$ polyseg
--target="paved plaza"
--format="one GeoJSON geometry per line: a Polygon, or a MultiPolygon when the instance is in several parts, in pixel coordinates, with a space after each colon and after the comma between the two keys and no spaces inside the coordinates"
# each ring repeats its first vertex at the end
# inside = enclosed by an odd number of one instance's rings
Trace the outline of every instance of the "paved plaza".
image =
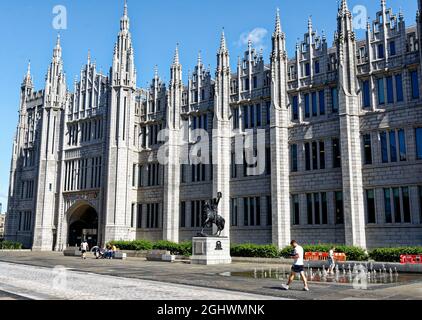
{"type": "Polygon", "coordinates": [[[340,300],[359,299],[422,299],[422,281],[415,281],[404,284],[379,284],[369,286],[367,290],[358,290],[347,284],[310,282],[311,292],[302,292],[301,283],[296,282],[288,293],[281,290],[282,281],[274,279],[259,279],[239,277],[226,277],[226,273],[247,272],[255,269],[270,268],[288,268],[288,266],[279,264],[235,263],[231,265],[215,266],[201,266],[180,262],[172,263],[148,262],[141,258],[130,258],[126,260],[96,260],[91,257],[85,261],[75,257],[64,257],[62,253],[8,252],[0,252],[0,300],[2,296],[1,291],[17,295],[13,296],[2,295],[7,298],[54,299],[137,299],[144,300],[155,299],[236,300],[259,299],[296,299],[313,300],[336,299],[340,300]]]}

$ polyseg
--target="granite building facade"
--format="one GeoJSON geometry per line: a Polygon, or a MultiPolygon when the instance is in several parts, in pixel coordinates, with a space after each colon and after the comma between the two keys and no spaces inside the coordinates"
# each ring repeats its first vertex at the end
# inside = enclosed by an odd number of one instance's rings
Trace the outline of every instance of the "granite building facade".
{"type": "Polygon", "coordinates": [[[43,90],[35,91],[29,67],[21,87],[19,118],[12,156],[8,210],[6,222],[6,239],[19,241],[36,250],[62,250],[86,237],[91,244],[121,239],[140,239],[180,241],[189,240],[201,229],[203,203],[222,191],[220,214],[228,221],[224,234],[236,243],[274,244],[283,248],[293,237],[302,243],[343,243],[366,247],[422,244],[422,138],[421,61],[422,21],[418,11],[415,26],[406,26],[402,13],[395,14],[383,0],[374,20],[367,24],[366,39],[356,39],[353,27],[353,19],[346,0],[342,0],[338,10],[336,31],[333,45],[329,45],[324,34],[318,35],[310,19],[302,41],[297,43],[294,57],[289,57],[278,11],[272,41],[272,53],[268,64],[250,41],[244,56],[238,59],[236,70],[231,69],[229,50],[222,32],[215,75],[204,65],[200,56],[186,84],[183,80],[178,47],[175,52],[169,84],[164,83],[156,71],[149,88],[138,88],[127,3],[124,8],[109,74],[101,74],[89,57],[72,92],[68,91],[63,67],[61,38],[57,40],[43,90]],[[169,159],[180,159],[189,154],[197,154],[198,132],[209,133],[209,143],[205,145],[210,163],[158,162],[159,154],[164,150],[169,159]],[[247,132],[253,132],[251,152],[235,152],[237,139],[246,140],[247,132]],[[250,174],[256,164],[246,160],[246,153],[254,160],[260,152],[265,164],[259,175],[250,174]],[[264,143],[258,143],[258,132],[263,133],[264,143]]]}

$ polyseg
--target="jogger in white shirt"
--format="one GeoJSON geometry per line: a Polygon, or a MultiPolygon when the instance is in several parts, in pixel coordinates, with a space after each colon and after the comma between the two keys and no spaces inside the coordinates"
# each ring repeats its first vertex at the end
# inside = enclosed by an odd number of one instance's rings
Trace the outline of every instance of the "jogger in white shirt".
{"type": "Polygon", "coordinates": [[[304,284],[304,291],[309,291],[307,280],[304,271],[304,249],[300,246],[298,244],[295,240],[291,240],[291,245],[294,249],[294,251],[291,256],[295,260],[292,269],[287,285],[283,285],[283,289],[285,290],[289,290],[290,286],[290,285],[293,281],[297,273],[299,273],[301,277],[304,284]]]}

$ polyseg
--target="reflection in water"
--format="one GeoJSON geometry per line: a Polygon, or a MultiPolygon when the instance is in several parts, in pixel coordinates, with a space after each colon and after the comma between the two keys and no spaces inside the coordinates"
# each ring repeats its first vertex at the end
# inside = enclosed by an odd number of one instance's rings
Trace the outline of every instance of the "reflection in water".
{"type": "MultiPolygon", "coordinates": [[[[396,268],[386,268],[384,266],[376,271],[372,264],[364,264],[355,265],[343,265],[340,269],[337,265],[333,274],[329,274],[325,266],[321,270],[320,268],[314,269],[308,266],[305,269],[305,273],[308,280],[312,282],[321,282],[345,284],[352,284],[358,280],[360,281],[364,280],[367,284],[384,284],[401,283],[413,281],[422,281],[422,275],[416,274],[399,274],[396,268]]],[[[239,277],[261,279],[287,280],[290,274],[290,267],[281,267],[279,268],[272,268],[268,269],[262,268],[251,271],[243,272],[230,272],[222,273],[221,276],[232,277],[239,277]]],[[[297,275],[297,279],[299,279],[299,275],[297,275]]]]}

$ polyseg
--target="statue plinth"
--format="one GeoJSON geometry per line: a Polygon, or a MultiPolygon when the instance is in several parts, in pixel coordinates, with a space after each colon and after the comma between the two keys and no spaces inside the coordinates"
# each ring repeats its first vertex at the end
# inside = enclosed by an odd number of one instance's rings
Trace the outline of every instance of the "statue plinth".
{"type": "Polygon", "coordinates": [[[232,260],[230,253],[230,239],[227,237],[220,237],[209,236],[205,237],[193,237],[193,255],[191,258],[191,264],[210,265],[227,264],[231,264],[232,260]]]}

